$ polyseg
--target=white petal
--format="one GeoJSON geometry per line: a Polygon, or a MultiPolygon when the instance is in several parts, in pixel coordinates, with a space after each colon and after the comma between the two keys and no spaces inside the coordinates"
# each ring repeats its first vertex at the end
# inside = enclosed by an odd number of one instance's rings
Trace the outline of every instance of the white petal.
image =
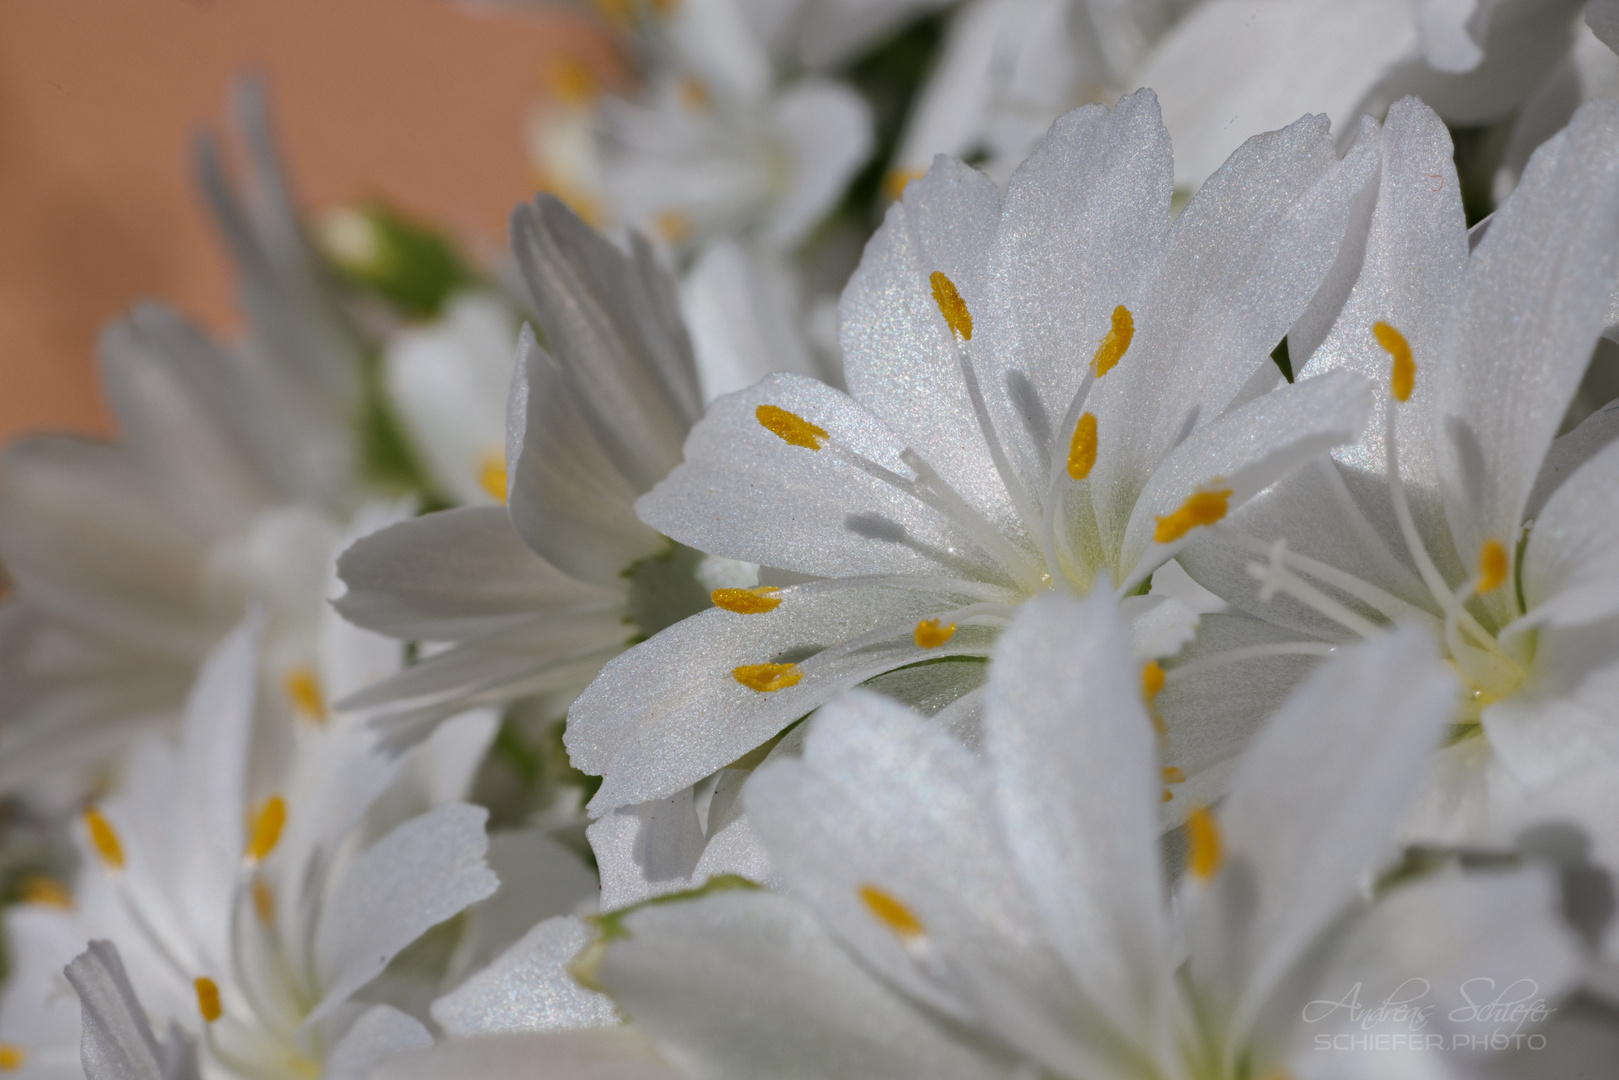
{"type": "Polygon", "coordinates": [[[1098,455],[1088,483],[1105,548],[1119,544],[1141,486],[1177,443],[1223,414],[1307,305],[1334,262],[1354,205],[1377,170],[1376,131],[1368,127],[1342,162],[1334,157],[1322,117],[1306,117],[1284,130],[1252,138],[1210,180],[1174,222],[1161,257],[1144,286],[1132,345],[1118,366],[1091,390],[1089,410],[1098,418],[1098,455]]]}
{"type": "Polygon", "coordinates": [[[1099,589],[1084,603],[1053,595],[1024,604],[996,645],[984,709],[986,743],[996,778],[996,798],[1009,849],[1052,942],[1093,1005],[1123,1031],[1149,1030],[1170,952],[1157,838],[1161,784],[1157,740],[1142,701],[1140,671],[1111,595],[1099,589]]]}
{"type": "Polygon", "coordinates": [[[916,621],[952,610],[977,598],[941,587],[855,580],[811,583],[782,589],[780,607],[766,613],[745,615],[714,608],[672,626],[605,666],[597,679],[570,707],[565,742],[574,766],[605,779],[589,806],[593,813],[671,795],[741,757],[839,692],[884,671],[941,656],[986,654],[991,629],[964,623],[945,645],[930,650],[914,644],[916,621]],[[799,683],[762,693],[742,684],[732,673],[743,665],[783,662],[799,664],[799,683]],[[881,638],[857,650],[834,648],[869,633],[881,638]]]}
{"type": "Polygon", "coordinates": [[[866,692],[855,692],[827,706],[812,720],[802,759],[782,759],[760,767],[744,792],[747,810],[789,892],[806,900],[826,926],[885,978],[919,1000],[956,1018],[985,1025],[1048,1061],[1068,1057],[1094,1065],[1096,1055],[1084,1048],[1084,1037],[1096,1034],[1100,1019],[1055,954],[997,823],[994,777],[952,737],[907,708],[866,692]],[[906,905],[924,929],[920,940],[908,941],[875,916],[861,896],[872,887],[906,905]]]}
{"type": "Polygon", "coordinates": [[[1553,493],[1538,516],[1523,554],[1521,587],[1529,612],[1520,625],[1572,627],[1602,619],[1619,611],[1619,508],[1614,497],[1619,488],[1619,444],[1611,444],[1588,460],[1553,493]]]}
{"type": "Polygon", "coordinates": [[[954,11],[939,52],[909,111],[892,163],[898,173],[924,173],[938,154],[963,159],[983,144],[989,107],[1004,73],[995,62],[1003,58],[1002,42],[1017,29],[1016,17],[1024,12],[1019,0],[971,0],[954,11]]]}
{"type": "Polygon", "coordinates": [[[1604,406],[1589,416],[1576,427],[1555,439],[1549,449],[1524,510],[1525,521],[1536,521],[1553,493],[1582,465],[1619,436],[1619,401],[1604,406]]]}
{"type": "Polygon", "coordinates": [[[1589,0],[1585,7],[1585,21],[1598,38],[1616,52],[1619,52],[1619,0],[1589,0]]]}
{"type": "Polygon", "coordinates": [[[480,480],[488,464],[504,464],[507,392],[512,380],[518,330],[514,313],[508,303],[492,293],[468,293],[452,297],[438,323],[407,329],[388,341],[383,365],[388,394],[436,486],[462,504],[487,506],[494,500],[480,480]]]}
{"type": "Polygon", "coordinates": [[[21,1047],[27,1056],[22,1077],[28,1080],[81,1080],[84,1074],[80,1064],[81,1007],[64,980],[63,967],[85,948],[87,935],[75,913],[21,902],[8,908],[4,917],[10,972],[0,996],[0,1041],[21,1047]]]}
{"type": "Polygon", "coordinates": [[[1057,432],[1119,304],[1135,305],[1144,273],[1154,263],[1168,225],[1172,175],[1171,149],[1151,91],[1123,98],[1114,110],[1092,105],[1069,113],[1054,124],[1042,144],[1011,178],[994,246],[976,357],[993,418],[1028,490],[1043,495],[1049,482],[1052,452],[1061,455],[1071,432],[1057,432]]]}
{"type": "MultiPolygon", "coordinates": [[[[1543,789],[1575,775],[1595,764],[1619,761],[1619,728],[1614,724],[1611,703],[1619,688],[1619,619],[1611,614],[1603,621],[1568,620],[1576,625],[1562,626],[1555,610],[1549,624],[1541,627],[1534,641],[1534,660],[1524,684],[1513,695],[1486,706],[1482,718],[1488,741],[1510,773],[1526,786],[1543,789]]],[[[1592,608],[1605,601],[1610,613],[1615,609],[1612,580],[1589,588],[1592,608]]],[[[1554,606],[1581,616],[1583,597],[1567,597],[1567,603],[1554,606]]]]}
{"type": "Polygon", "coordinates": [[[539,922],[527,934],[455,990],[433,1001],[430,1015],[452,1040],[509,1032],[563,1030],[615,1025],[618,1016],[609,998],[580,986],[567,971],[567,966],[594,937],[594,931],[575,917],[553,917],[539,922]]]}
{"type": "Polygon", "coordinates": [[[940,157],[926,175],[907,186],[903,200],[890,207],[883,225],[868,243],[860,263],[843,292],[839,307],[846,382],[852,395],[875,413],[990,521],[1007,529],[1014,510],[1001,483],[968,396],[958,345],[934,297],[929,275],[940,271],[948,277],[976,320],[988,311],[986,269],[1000,210],[1000,195],[991,179],[961,163],[940,157]]]}
{"type": "Polygon", "coordinates": [[[557,842],[541,827],[492,832],[486,860],[501,882],[495,895],[469,909],[466,929],[452,961],[452,970],[462,972],[482,967],[523,936],[540,918],[567,915],[598,899],[600,891],[596,876],[574,851],[557,842]]]}
{"type": "Polygon", "coordinates": [[[326,1057],[322,1074],[328,1080],[365,1080],[378,1065],[397,1054],[424,1049],[433,1045],[433,1037],[421,1023],[412,1017],[386,1004],[376,1004],[363,1012],[326,1057]]]}
{"type": "Polygon", "coordinates": [[[401,522],[366,536],[344,551],[338,561],[338,572],[349,591],[334,602],[346,619],[396,637],[429,641],[459,641],[507,628],[543,612],[579,612],[618,606],[622,592],[586,584],[555,569],[521,541],[504,509],[491,507],[449,510],[401,522]]]}
{"type": "Polygon", "coordinates": [[[694,806],[692,789],[687,788],[666,799],[617,808],[595,821],[586,832],[600,872],[602,908],[612,911],[646,900],[652,896],[690,887],[693,870],[703,851],[703,832],[694,806]]]}
{"type": "Polygon", "coordinates": [[[90,941],[87,950],[68,964],[65,974],[82,1001],[82,1060],[87,1080],[197,1080],[199,1075],[194,1043],[174,1026],[164,1044],[157,1041],[126,974],[115,945],[108,941],[90,941]]]}
{"type": "Polygon", "coordinates": [[[1333,372],[1277,389],[1207,425],[1172,450],[1147,481],[1131,513],[1119,557],[1120,578],[1137,573],[1139,559],[1156,556],[1153,535],[1159,519],[1170,516],[1197,490],[1229,489],[1227,508],[1236,508],[1315,455],[1357,438],[1373,403],[1371,389],[1366,379],[1348,372],[1333,372]]]}
{"type": "MultiPolygon", "coordinates": [[[[1356,894],[1361,882],[1385,854],[1397,822],[1423,774],[1426,757],[1455,708],[1458,687],[1454,676],[1439,662],[1425,630],[1407,626],[1376,641],[1347,649],[1315,670],[1264,729],[1242,761],[1219,817],[1229,857],[1220,881],[1226,889],[1251,889],[1252,907],[1245,985],[1236,1023],[1245,1023],[1285,972],[1356,894]]],[[[1204,919],[1198,933],[1229,933],[1204,919]]]]}
{"type": "Polygon", "coordinates": [[[650,1042],[633,1028],[621,1026],[586,1031],[490,1036],[442,1043],[426,1053],[401,1057],[384,1065],[375,1075],[376,1080],[440,1080],[447,1076],[464,1076],[503,1080],[685,1080],[684,1075],[665,1062],[650,1042]]]}
{"type": "Polygon", "coordinates": [[[1417,38],[1410,0],[1382,0],[1349,4],[1328,0],[1299,0],[1281,5],[1264,0],[1214,0],[1198,5],[1168,32],[1136,76],[1141,84],[1157,89],[1176,148],[1176,184],[1194,190],[1247,136],[1286,126],[1307,110],[1324,110],[1340,132],[1350,125],[1366,96],[1390,68],[1416,52],[1417,38]]]}
{"type": "Polygon", "coordinates": [[[744,391],[716,401],[687,441],[684,463],[635,505],[644,522],[683,543],[707,553],[810,574],[842,577],[863,573],[930,573],[1004,580],[1004,573],[948,517],[848,458],[850,452],[910,482],[916,475],[900,456],[906,447],[880,416],[832,388],[797,376],[775,374],[744,391]],[[757,410],[767,407],[781,408],[828,432],[833,444],[816,449],[791,444],[761,424],[757,410]]]}
{"type": "Polygon", "coordinates": [[[808,78],[789,87],[776,98],[771,111],[771,122],[785,142],[791,159],[791,185],[772,204],[764,226],[766,241],[781,249],[789,249],[800,244],[809,230],[834,206],[853,175],[871,154],[873,141],[871,108],[861,96],[842,84],[808,78]]]}
{"type": "Polygon", "coordinates": [[[1447,515],[1460,557],[1473,560],[1486,538],[1514,544],[1530,492],[1557,427],[1580,380],[1599,332],[1619,256],[1619,103],[1599,102],[1584,106],[1567,130],[1538,150],[1512,198],[1494,216],[1490,229],[1469,260],[1466,282],[1447,333],[1434,422],[1447,515]]]}
{"type": "Polygon", "coordinates": [[[723,239],[706,249],[682,283],[684,306],[693,341],[706,401],[747,388],[772,371],[788,371],[834,383],[795,328],[800,322],[800,286],[786,265],[751,254],[733,240],[723,239]]]}
{"type": "Polygon", "coordinates": [[[695,902],[645,908],[624,921],[630,938],[610,945],[599,975],[603,983],[639,1027],[655,1039],[666,1056],[694,1075],[718,1078],[868,1078],[872,1080],[948,1080],[1003,1075],[964,1043],[955,1042],[875,980],[837,947],[810,915],[786,899],[762,893],[724,893],[695,902]]]}
{"type": "Polygon", "coordinates": [[[325,996],[304,1021],[306,1027],[325,1018],[386,967],[392,957],[428,929],[495,891],[499,882],[483,861],[488,842],[483,830],[486,809],[452,803],[401,825],[368,849],[349,866],[325,904],[315,936],[315,962],[325,996]]]}

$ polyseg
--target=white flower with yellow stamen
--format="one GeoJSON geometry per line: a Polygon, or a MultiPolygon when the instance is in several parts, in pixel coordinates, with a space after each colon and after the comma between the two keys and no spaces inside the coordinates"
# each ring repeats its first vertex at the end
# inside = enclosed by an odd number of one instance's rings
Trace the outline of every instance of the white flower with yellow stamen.
{"type": "Polygon", "coordinates": [[[1361,441],[1312,463],[1242,510],[1182,560],[1194,577],[1238,607],[1275,623],[1279,636],[1334,641],[1377,636],[1398,618],[1426,622],[1469,689],[1416,830],[1441,839],[1508,840],[1527,817],[1555,808],[1593,823],[1599,845],[1619,843],[1600,792],[1619,774],[1619,731],[1612,714],[1619,673],[1619,558],[1614,492],[1619,484],[1619,412],[1603,410],[1560,439],[1553,438],[1588,364],[1619,262],[1619,104],[1593,103],[1533,158],[1520,185],[1470,252],[1446,129],[1426,107],[1409,100],[1392,108],[1385,131],[1381,185],[1358,279],[1319,349],[1298,348],[1305,375],[1339,369],[1363,372],[1382,384],[1377,418],[1361,441]]]}
{"type": "Polygon", "coordinates": [[[893,676],[940,717],[970,740],[983,659],[1016,605],[1051,588],[1082,593],[1106,578],[1126,600],[1142,661],[1175,652],[1190,634],[1196,615],[1178,601],[1134,595],[1181,546],[1310,455],[1355,437],[1370,402],[1362,379],[1338,375],[1268,392],[1281,379],[1267,354],[1303,311],[1334,260],[1351,211],[1375,173],[1375,124],[1340,162],[1319,117],[1249,142],[1172,223],[1170,146],[1149,91],[1108,108],[1088,107],[1066,116],[1010,183],[1004,206],[992,180],[944,158],[892,209],[841,300],[848,396],[804,377],[776,376],[716,402],[685,444],[685,462],[636,505],[649,525],[698,550],[788,571],[753,594],[716,590],[714,609],[678,624],[611,664],[570,710],[566,744],[577,768],[605,776],[594,811],[663,798],[750,752],[842,689],[894,670],[951,658],[893,676]]]}
{"type": "MultiPolygon", "coordinates": [[[[231,634],[204,666],[176,740],[159,738],[136,747],[122,789],[84,812],[80,835],[84,865],[68,911],[29,910],[29,917],[55,919],[50,938],[109,939],[117,945],[139,998],[164,1027],[173,1020],[198,1043],[207,1076],[259,1080],[357,1075],[386,1052],[431,1042],[425,1027],[379,995],[360,1003],[353,997],[423,932],[493,893],[498,881],[485,863],[484,810],[425,790],[409,765],[376,750],[374,736],[355,728],[305,726],[291,762],[280,771],[252,752],[257,674],[255,630],[250,624],[231,634]]],[[[76,1068],[78,1029],[10,1032],[11,1010],[59,1008],[60,980],[47,970],[38,981],[11,989],[0,1025],[27,1058],[61,1067],[65,1048],[36,1041],[69,1034],[76,1068]]],[[[434,748],[441,760],[463,757],[447,742],[434,748]]]]}
{"type": "Polygon", "coordinates": [[[1141,697],[1126,631],[1110,596],[1048,597],[1024,605],[1001,638],[991,668],[983,754],[975,756],[918,714],[878,695],[851,694],[812,719],[802,758],[764,765],[742,796],[786,884],[787,896],[735,889],[615,915],[589,973],[631,1022],[615,1030],[467,1040],[386,1066],[388,1080],[463,1073],[495,1078],[530,1074],[533,1061],[611,1060],[621,1075],[654,1080],[771,1077],[913,1080],[1055,1077],[1095,1080],[1248,1080],[1287,1076],[1397,1075],[1396,1064],[1443,1065],[1423,1050],[1493,1026],[1468,1023],[1464,993],[1531,979],[1550,1007],[1575,984],[1583,964],[1576,937],[1559,919],[1556,876],[1537,864],[1470,875],[1452,869],[1380,882],[1394,825],[1421,778],[1424,753],[1440,738],[1459,687],[1420,630],[1408,629],[1330,660],[1282,708],[1248,753],[1218,814],[1204,809],[1190,817],[1187,872],[1174,889],[1165,879],[1159,835],[1160,750],[1141,697]],[[1370,1006],[1396,996],[1409,978],[1427,980],[1420,1032],[1390,1008],[1379,1023],[1370,1006]],[[1372,1034],[1396,1050],[1380,1075],[1365,1054],[1320,1053],[1320,1041],[1372,1034]],[[1308,1003],[1344,1000],[1358,983],[1363,1010],[1311,1014],[1308,1003]]]}

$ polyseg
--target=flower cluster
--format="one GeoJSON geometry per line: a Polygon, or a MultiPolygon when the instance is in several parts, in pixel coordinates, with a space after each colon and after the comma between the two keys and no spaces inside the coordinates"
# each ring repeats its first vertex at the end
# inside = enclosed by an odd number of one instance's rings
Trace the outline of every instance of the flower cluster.
{"type": "Polygon", "coordinates": [[[552,191],[513,211],[509,265],[481,268],[440,235],[379,205],[341,209],[306,231],[274,154],[262,89],[244,83],[237,102],[247,175],[236,183],[204,139],[198,174],[240,268],[246,333],[222,344],[158,305],[132,311],[101,342],[118,441],[33,437],[9,449],[0,496],[0,554],[15,588],[0,610],[0,867],[9,972],[0,993],[0,1072],[42,1080],[436,1080],[440,1077],[1176,1080],[1600,1075],[1619,1049],[1619,402],[1594,401],[1619,325],[1619,98],[1603,97],[1619,12],[1604,4],[1372,2],[1063,3],[975,0],[944,13],[896,0],[604,6],[645,66],[638,90],[606,98],[577,71],[536,126],[552,191]],[[938,54],[902,124],[862,97],[875,57],[932,35],[938,54]],[[839,228],[861,247],[825,337],[804,284],[831,266],[839,228]],[[858,170],[897,175],[869,238],[848,210],[858,170]],[[1503,117],[1480,197],[1460,125],[1503,117]]]}

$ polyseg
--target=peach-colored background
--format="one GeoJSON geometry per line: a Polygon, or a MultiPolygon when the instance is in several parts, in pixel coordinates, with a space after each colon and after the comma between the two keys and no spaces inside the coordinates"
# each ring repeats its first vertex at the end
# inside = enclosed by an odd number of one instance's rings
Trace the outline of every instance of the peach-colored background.
{"type": "Polygon", "coordinates": [[[232,75],[246,67],[268,73],[281,141],[303,201],[312,208],[379,194],[405,209],[495,243],[509,208],[533,188],[523,154],[523,124],[548,68],[564,53],[578,56],[606,77],[616,71],[611,50],[586,21],[560,10],[498,19],[469,14],[441,0],[5,0],[0,6],[0,438],[49,427],[101,432],[109,429],[91,373],[96,329],[139,297],[161,297],[218,329],[232,325],[232,288],[227,263],[194,191],[189,169],[190,138],[201,124],[220,126],[232,75]]]}

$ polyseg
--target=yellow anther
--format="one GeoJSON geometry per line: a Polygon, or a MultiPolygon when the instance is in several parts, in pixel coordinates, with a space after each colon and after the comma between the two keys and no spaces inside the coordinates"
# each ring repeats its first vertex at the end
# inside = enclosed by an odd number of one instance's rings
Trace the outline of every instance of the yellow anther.
{"type": "Polygon", "coordinates": [[[1197,807],[1192,810],[1186,821],[1189,844],[1187,870],[1195,877],[1204,881],[1212,879],[1218,872],[1223,862],[1222,843],[1218,825],[1211,811],[1206,807],[1197,807]]]}
{"type": "Polygon", "coordinates": [[[267,800],[254,819],[244,857],[253,862],[260,862],[269,855],[276,845],[285,822],[286,808],[284,799],[278,794],[267,800]]]}
{"type": "Polygon", "coordinates": [[[772,586],[759,586],[751,588],[722,588],[711,591],[711,600],[716,606],[728,611],[746,615],[767,613],[778,607],[782,601],[779,596],[780,589],[772,586]]]}
{"type": "Polygon", "coordinates": [[[549,66],[544,74],[544,83],[551,97],[561,104],[572,106],[585,106],[590,104],[599,96],[601,88],[590,68],[577,59],[569,57],[549,66]]]}
{"type": "Polygon", "coordinates": [[[1151,660],[1144,665],[1141,672],[1143,698],[1150,704],[1162,690],[1165,684],[1165,672],[1156,660],[1151,660]]]}
{"type": "Polygon", "coordinates": [[[1506,547],[1498,540],[1490,538],[1483,543],[1479,558],[1479,581],[1477,589],[1479,593],[1487,593],[1499,587],[1507,580],[1510,564],[1506,547]]]}
{"type": "Polygon", "coordinates": [[[1102,340],[1093,359],[1093,370],[1097,379],[1105,376],[1124,356],[1131,343],[1134,331],[1132,314],[1122,303],[1113,310],[1110,331],[1102,340]]]}
{"type": "Polygon", "coordinates": [[[20,883],[20,900],[25,903],[67,909],[73,908],[73,901],[70,891],[61,883],[52,878],[40,875],[30,875],[20,883]]]}
{"type": "Polygon", "coordinates": [[[1186,778],[1184,772],[1180,769],[1176,767],[1162,767],[1162,774],[1163,782],[1167,784],[1174,784],[1183,783],[1186,778]]]}
{"type": "Polygon", "coordinates": [[[733,677],[744,686],[761,693],[774,692],[797,684],[802,678],[802,670],[798,665],[791,663],[766,663],[740,666],[732,670],[733,677]]]}
{"type": "Polygon", "coordinates": [[[504,452],[492,452],[484,456],[480,462],[478,477],[479,486],[494,499],[503,504],[507,502],[508,494],[508,474],[505,461],[504,452]]]}
{"type": "Polygon", "coordinates": [[[120,840],[116,831],[106,817],[96,807],[87,807],[83,813],[83,818],[93,846],[105,866],[112,870],[121,870],[124,866],[125,860],[120,840]]]}
{"type": "Polygon", "coordinates": [[[882,184],[883,194],[891,201],[896,201],[901,198],[907,185],[913,180],[919,179],[925,175],[926,169],[897,169],[889,172],[884,176],[882,184]]]}
{"type": "Polygon", "coordinates": [[[970,341],[973,327],[972,319],[966,304],[953,283],[944,273],[935,270],[930,277],[933,295],[942,315],[953,333],[965,341],[970,341]]]}
{"type": "Polygon", "coordinates": [[[826,430],[782,408],[768,404],[757,407],[755,416],[761,425],[791,445],[816,450],[822,449],[819,440],[829,438],[826,430]]]}
{"type": "Polygon", "coordinates": [[[669,244],[679,244],[692,234],[692,222],[690,216],[678,210],[666,210],[656,215],[652,224],[660,239],[669,244]]]}
{"type": "Polygon", "coordinates": [[[21,1069],[26,1063],[28,1056],[25,1048],[19,1044],[7,1042],[0,1042],[0,1071],[13,1071],[21,1069]]]}
{"type": "Polygon", "coordinates": [[[1067,468],[1069,476],[1075,480],[1085,480],[1095,463],[1098,449],[1097,421],[1094,414],[1087,412],[1082,414],[1075,426],[1070,445],[1067,468]]]}
{"type": "Polygon", "coordinates": [[[273,888],[261,878],[255,877],[252,883],[250,892],[255,913],[261,924],[268,925],[274,921],[275,911],[275,898],[273,888]]]}
{"type": "Polygon", "coordinates": [[[859,896],[871,914],[902,940],[911,941],[922,937],[926,932],[925,926],[909,907],[890,894],[871,884],[862,884],[859,889],[859,896]]]}
{"type": "Polygon", "coordinates": [[[1402,333],[1386,322],[1377,321],[1372,328],[1379,344],[1392,356],[1391,392],[1399,402],[1408,401],[1414,389],[1416,367],[1410,345],[1402,333]]]}
{"type": "Polygon", "coordinates": [[[952,638],[956,630],[955,622],[942,625],[940,619],[923,619],[918,622],[914,631],[914,641],[919,648],[930,649],[942,646],[952,638]]]}
{"type": "Polygon", "coordinates": [[[712,98],[706,86],[701,80],[689,75],[680,79],[678,85],[678,96],[682,105],[691,111],[703,111],[709,108],[712,103],[712,98]]]}
{"type": "Polygon", "coordinates": [[[284,677],[284,690],[297,712],[307,720],[323,724],[328,717],[322,683],[313,668],[298,666],[288,670],[284,677]]]}
{"type": "Polygon", "coordinates": [[[210,977],[199,976],[194,981],[199,1010],[206,1023],[212,1023],[220,1018],[222,1011],[218,986],[210,977]]]}
{"type": "Polygon", "coordinates": [[[679,0],[650,0],[652,9],[659,15],[666,18],[675,14],[679,9],[680,5],[679,0]]]}
{"type": "Polygon", "coordinates": [[[1157,523],[1153,538],[1155,543],[1166,544],[1180,539],[1194,528],[1214,524],[1226,516],[1228,509],[1228,501],[1233,492],[1230,488],[1220,490],[1195,492],[1171,515],[1156,518],[1157,523]]]}

